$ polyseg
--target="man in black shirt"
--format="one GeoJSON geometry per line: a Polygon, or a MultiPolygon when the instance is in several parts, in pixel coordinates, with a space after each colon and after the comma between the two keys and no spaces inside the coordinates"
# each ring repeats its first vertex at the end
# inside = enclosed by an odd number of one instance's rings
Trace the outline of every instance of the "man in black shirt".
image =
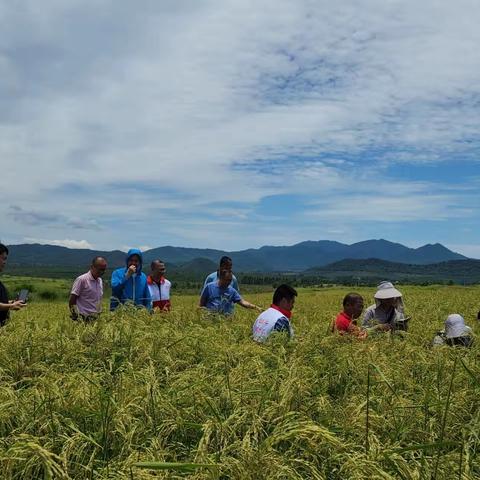
{"type": "MultiPolygon", "coordinates": [[[[10,310],[19,310],[25,306],[24,302],[18,301],[9,301],[7,290],[1,281],[0,283],[0,327],[4,325],[7,321],[9,317],[10,310]]],[[[7,260],[8,254],[9,253],[8,248],[4,245],[0,243],[0,272],[2,272],[7,260]]]]}

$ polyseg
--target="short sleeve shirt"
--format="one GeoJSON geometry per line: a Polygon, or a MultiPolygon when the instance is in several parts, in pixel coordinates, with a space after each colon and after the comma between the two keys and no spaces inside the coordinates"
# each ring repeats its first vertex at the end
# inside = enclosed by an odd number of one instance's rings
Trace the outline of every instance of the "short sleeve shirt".
{"type": "Polygon", "coordinates": [[[352,320],[346,313],[342,311],[337,315],[335,323],[337,330],[341,331],[348,332],[352,322],[352,320]]]}
{"type": "MultiPolygon", "coordinates": [[[[218,272],[215,271],[208,275],[204,283],[204,289],[208,284],[218,282],[218,272]]],[[[233,276],[232,274],[232,279],[230,285],[232,287],[239,292],[240,292],[237,279],[234,274],[233,276]]]]}
{"type": "Polygon", "coordinates": [[[89,315],[99,313],[101,309],[101,303],[103,295],[103,283],[101,278],[94,278],[90,271],[76,278],[72,287],[71,294],[78,296],[76,305],[81,314],[89,315]]]}
{"type": "Polygon", "coordinates": [[[238,292],[232,286],[220,287],[217,282],[206,284],[201,296],[201,297],[204,304],[207,309],[213,312],[220,313],[226,315],[232,315],[234,308],[234,304],[240,302],[242,298],[238,292]]]}

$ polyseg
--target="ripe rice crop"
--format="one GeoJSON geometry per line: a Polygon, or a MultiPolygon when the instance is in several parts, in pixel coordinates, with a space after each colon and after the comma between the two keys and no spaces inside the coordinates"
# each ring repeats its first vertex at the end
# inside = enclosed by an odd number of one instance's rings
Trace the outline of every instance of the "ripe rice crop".
{"type": "MultiPolygon", "coordinates": [[[[346,288],[300,290],[294,313],[295,341],[288,342],[281,334],[265,345],[256,345],[249,336],[256,313],[237,307],[234,319],[207,318],[196,310],[197,297],[174,296],[172,313],[151,315],[131,308],[105,315],[95,324],[74,323],[69,319],[66,303],[34,303],[13,315],[9,324],[0,330],[0,466],[2,479],[252,479],[480,479],[480,337],[471,350],[443,347],[433,350],[429,344],[449,312],[461,313],[478,334],[480,330],[474,319],[479,308],[479,287],[404,287],[406,311],[413,318],[406,338],[384,334],[361,341],[329,333],[328,326],[340,308],[346,288]]],[[[271,302],[271,294],[251,294],[245,298],[266,307],[271,302]]],[[[368,305],[374,289],[361,289],[368,305]]]]}

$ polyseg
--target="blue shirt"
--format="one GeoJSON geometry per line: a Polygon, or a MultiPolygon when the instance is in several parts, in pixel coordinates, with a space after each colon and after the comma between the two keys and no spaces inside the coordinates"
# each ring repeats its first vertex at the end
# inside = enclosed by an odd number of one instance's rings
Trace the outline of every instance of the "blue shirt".
{"type": "MultiPolygon", "coordinates": [[[[218,272],[216,271],[210,274],[206,277],[202,291],[203,293],[203,289],[209,284],[218,281],[218,272]]],[[[239,292],[239,288],[237,279],[233,274],[232,276],[232,280],[230,284],[231,288],[232,287],[239,292]]]]}
{"type": "Polygon", "coordinates": [[[237,290],[235,290],[232,286],[220,287],[217,281],[213,283],[208,283],[203,290],[201,297],[201,304],[205,306],[210,311],[227,315],[232,315],[234,308],[234,303],[237,303],[241,301],[241,297],[237,290]]]}

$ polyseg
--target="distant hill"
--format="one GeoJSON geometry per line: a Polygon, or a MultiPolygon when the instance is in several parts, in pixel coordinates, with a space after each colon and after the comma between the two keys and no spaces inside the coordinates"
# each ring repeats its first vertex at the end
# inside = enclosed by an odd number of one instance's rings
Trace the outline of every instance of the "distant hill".
{"type": "Polygon", "coordinates": [[[104,251],[84,249],[74,249],[58,246],[35,244],[22,244],[18,245],[9,245],[9,255],[8,264],[14,266],[33,266],[31,267],[44,266],[75,267],[87,268],[95,256],[100,255],[106,258],[109,265],[114,268],[125,265],[125,253],[118,250],[110,251],[104,251]]]}
{"type": "Polygon", "coordinates": [[[189,272],[195,274],[200,274],[206,276],[214,271],[218,268],[216,263],[208,259],[202,258],[198,258],[191,261],[185,263],[173,269],[178,272],[189,272]]]}
{"type": "Polygon", "coordinates": [[[397,263],[376,259],[346,259],[331,264],[306,270],[304,274],[309,276],[313,275],[330,279],[335,278],[339,279],[349,277],[358,281],[381,280],[426,282],[439,281],[451,281],[457,283],[480,283],[480,260],[467,259],[463,260],[454,260],[425,265],[397,263]]]}
{"type": "Polygon", "coordinates": [[[452,260],[459,260],[467,258],[446,248],[440,244],[430,244],[414,249],[395,243],[384,240],[370,240],[349,245],[333,241],[305,241],[292,246],[264,246],[258,249],[252,249],[230,252],[217,250],[180,248],[176,247],[162,247],[145,252],[146,258],[158,256],[162,258],[167,258],[171,261],[178,264],[202,257],[217,262],[222,255],[228,255],[233,259],[235,270],[263,272],[276,271],[301,271],[316,266],[326,265],[333,262],[349,258],[356,259],[376,258],[393,262],[417,264],[426,264],[452,260]]]}
{"type": "MultiPolygon", "coordinates": [[[[452,251],[440,244],[428,245],[415,249],[384,240],[370,240],[349,245],[333,241],[304,241],[292,246],[264,246],[260,248],[229,252],[211,249],[188,248],[168,246],[156,248],[144,252],[144,263],[148,264],[152,260],[158,258],[180,267],[195,260],[192,268],[199,268],[199,259],[208,260],[216,265],[221,256],[228,255],[233,259],[235,271],[252,272],[299,272],[314,267],[319,267],[346,259],[362,259],[375,258],[386,261],[421,265],[456,260],[463,260],[467,258],[452,251]]],[[[31,244],[11,245],[9,264],[19,266],[39,266],[46,265],[60,267],[70,266],[81,267],[88,266],[92,257],[96,255],[105,256],[112,268],[124,265],[125,253],[117,250],[110,252],[69,248],[47,245],[31,244]]]]}

